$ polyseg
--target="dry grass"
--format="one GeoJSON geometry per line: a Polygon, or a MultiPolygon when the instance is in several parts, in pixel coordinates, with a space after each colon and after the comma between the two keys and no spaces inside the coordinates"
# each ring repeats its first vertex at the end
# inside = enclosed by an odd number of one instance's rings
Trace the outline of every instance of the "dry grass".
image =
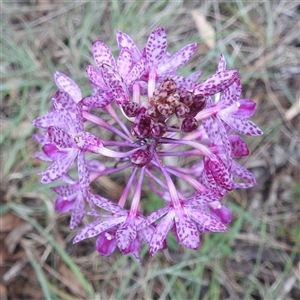
{"type": "MultiPolygon", "coordinates": [[[[145,1],[127,1],[67,2],[46,0],[2,2],[2,21],[1,52],[3,56],[1,94],[1,193],[0,240],[3,245],[0,256],[1,282],[0,287],[1,299],[212,299],[300,299],[300,233],[299,114],[300,82],[299,51],[299,18],[300,6],[294,1],[200,1],[170,1],[149,2],[145,1]],[[242,162],[255,173],[258,185],[247,191],[239,190],[229,194],[230,207],[234,213],[234,219],[227,234],[206,235],[202,239],[202,248],[196,252],[177,249],[170,240],[171,251],[152,258],[144,250],[144,263],[141,267],[129,257],[121,257],[118,253],[108,258],[101,258],[95,253],[92,241],[86,241],[74,247],[68,225],[68,216],[57,216],[53,208],[54,194],[50,193],[48,188],[39,184],[38,172],[44,169],[45,165],[29,158],[38,149],[30,137],[33,131],[30,121],[47,110],[50,98],[55,92],[52,74],[56,70],[64,72],[83,86],[85,95],[90,92],[84,70],[86,63],[93,64],[91,53],[92,40],[102,39],[116,52],[115,31],[119,29],[126,32],[142,45],[151,31],[158,26],[164,26],[168,32],[169,51],[173,53],[187,43],[200,42],[199,50],[182,73],[187,74],[193,69],[204,70],[204,78],[213,71],[220,53],[225,53],[230,68],[238,68],[241,73],[244,97],[252,99],[259,105],[253,120],[266,132],[263,137],[248,139],[252,154],[242,162]],[[202,39],[192,16],[193,10],[205,16],[203,26],[209,26],[215,35],[202,39]]],[[[113,182],[98,183],[106,186],[113,182]]]]}

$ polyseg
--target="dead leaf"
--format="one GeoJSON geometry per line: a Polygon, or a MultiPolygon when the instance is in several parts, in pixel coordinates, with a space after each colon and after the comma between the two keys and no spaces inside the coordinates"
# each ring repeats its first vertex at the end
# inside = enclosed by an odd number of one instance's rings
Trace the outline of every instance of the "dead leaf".
{"type": "Polygon", "coordinates": [[[9,212],[2,216],[0,216],[0,232],[8,232],[12,230],[19,225],[24,221],[18,217],[11,212],[9,212]]]}
{"type": "Polygon", "coordinates": [[[59,266],[59,273],[62,275],[64,284],[66,284],[69,289],[75,294],[85,298],[87,296],[85,293],[81,283],[79,281],[75,274],[63,263],[62,262],[59,266]]]}
{"type": "Polygon", "coordinates": [[[298,101],[295,102],[285,113],[285,119],[288,120],[288,121],[293,119],[296,115],[300,113],[300,99],[299,97],[298,101]]]}
{"type": "Polygon", "coordinates": [[[211,49],[213,49],[214,48],[216,44],[216,40],[215,35],[216,35],[215,31],[213,27],[200,12],[199,12],[195,10],[193,11],[192,12],[192,16],[194,20],[198,31],[201,38],[206,45],[211,49]]]}

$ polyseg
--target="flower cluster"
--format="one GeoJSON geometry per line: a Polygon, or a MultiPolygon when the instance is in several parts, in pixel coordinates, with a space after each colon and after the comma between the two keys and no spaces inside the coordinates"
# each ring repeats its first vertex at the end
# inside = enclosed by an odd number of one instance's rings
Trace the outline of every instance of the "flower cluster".
{"type": "Polygon", "coordinates": [[[262,135],[262,131],[248,119],[255,112],[256,104],[248,99],[240,99],[241,87],[238,70],[227,70],[225,58],[221,55],[215,73],[207,79],[199,82],[202,72],[196,72],[187,77],[177,75],[177,69],[186,63],[196,51],[198,44],[189,44],[173,55],[167,52],[166,31],[162,28],[157,28],[150,35],[144,48],[140,50],[130,37],[123,32],[117,31],[117,42],[120,50],[117,61],[103,41],[96,41],[93,45],[93,53],[96,67],[89,65],[85,69],[92,86],[92,95],[83,97],[80,89],[74,81],[60,72],[55,72],[54,79],[59,90],[52,99],[52,111],[34,120],[33,125],[45,131],[34,135],[35,140],[42,145],[42,152],[36,153],[35,157],[51,164],[41,175],[43,184],[59,180],[61,184],[51,189],[58,194],[55,204],[56,210],[63,213],[71,212],[70,228],[74,229],[81,225],[83,219],[87,214],[92,222],[79,230],[73,242],[77,243],[88,238],[96,237],[96,249],[103,257],[112,254],[117,247],[123,254],[133,254],[140,262],[140,250],[143,242],[149,246],[151,256],[167,247],[166,235],[172,230],[179,244],[191,249],[197,249],[200,244],[199,234],[207,232],[223,232],[227,230],[226,226],[231,220],[231,212],[221,201],[228,191],[238,188],[249,188],[256,184],[254,176],[234,160],[249,154],[248,146],[237,133],[250,136],[262,135]],[[91,183],[100,177],[119,174],[125,170],[129,171],[120,199],[116,202],[93,193],[90,188],[91,183]],[[161,208],[144,215],[152,207],[146,194],[142,196],[144,184],[161,198],[161,208]],[[98,137],[84,130],[84,123],[92,123],[99,126],[98,137]],[[77,165],[78,177],[72,178],[69,172],[73,167],[75,161],[77,165]],[[99,108],[107,118],[100,118],[99,108]],[[104,136],[111,138],[105,141],[104,136]]]}

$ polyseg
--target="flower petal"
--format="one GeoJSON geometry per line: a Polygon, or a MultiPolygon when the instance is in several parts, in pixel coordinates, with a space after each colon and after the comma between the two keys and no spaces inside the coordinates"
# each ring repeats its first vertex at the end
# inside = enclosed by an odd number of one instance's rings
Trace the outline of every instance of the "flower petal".
{"type": "Polygon", "coordinates": [[[192,56],[195,52],[198,46],[197,42],[196,44],[191,44],[187,45],[177,52],[172,56],[165,62],[159,66],[158,71],[161,75],[162,74],[166,72],[168,73],[172,73],[174,72],[180,67],[186,63],[192,56]]]}
{"type": "Polygon", "coordinates": [[[181,214],[179,218],[175,217],[174,231],[176,235],[178,242],[188,248],[196,250],[199,246],[200,244],[200,240],[197,228],[193,222],[188,218],[186,214],[181,214]]]}
{"type": "Polygon", "coordinates": [[[80,191],[79,191],[73,208],[70,222],[70,229],[72,230],[76,228],[81,222],[85,214],[85,209],[84,200],[82,195],[80,191]]]}
{"type": "Polygon", "coordinates": [[[80,242],[82,240],[96,236],[109,229],[123,222],[126,218],[126,216],[122,216],[120,217],[111,217],[106,220],[102,222],[97,221],[90,224],[85,227],[78,232],[73,241],[73,244],[80,242]]]}
{"type": "Polygon", "coordinates": [[[157,67],[159,63],[159,62],[164,56],[166,52],[167,44],[167,39],[165,30],[161,27],[159,27],[151,33],[147,41],[146,48],[146,55],[147,63],[148,61],[150,67],[157,67]]]}
{"type": "Polygon", "coordinates": [[[99,69],[101,68],[103,64],[107,64],[111,66],[114,70],[116,67],[116,65],[115,60],[109,48],[103,42],[98,40],[99,41],[95,41],[93,45],[93,53],[94,59],[99,69]]]}
{"type": "Polygon", "coordinates": [[[78,176],[81,190],[83,198],[86,199],[90,198],[89,197],[89,185],[90,187],[89,174],[85,161],[85,153],[81,151],[82,152],[79,152],[77,161],[78,165],[78,176]]]}
{"type": "Polygon", "coordinates": [[[52,142],[54,142],[58,147],[65,148],[71,148],[75,146],[76,145],[72,136],[62,129],[58,127],[54,126],[50,126],[47,131],[52,142]]]}
{"type": "Polygon", "coordinates": [[[137,46],[130,37],[126,34],[120,31],[117,31],[117,42],[120,49],[124,48],[124,47],[128,48],[130,52],[134,62],[137,62],[141,57],[142,56],[140,51],[137,46]]]}
{"type": "Polygon", "coordinates": [[[129,95],[127,87],[119,73],[109,66],[110,65],[103,64],[100,70],[102,72],[103,78],[105,82],[109,87],[111,92],[112,92],[113,97],[118,105],[122,104],[129,101],[129,95]]]}
{"type": "Polygon", "coordinates": [[[128,48],[121,48],[121,50],[118,57],[117,64],[117,68],[119,72],[119,73],[123,79],[128,75],[132,67],[133,62],[130,51],[129,52],[128,48]]]}
{"type": "Polygon", "coordinates": [[[216,73],[223,71],[227,70],[226,69],[226,62],[225,58],[223,54],[221,54],[219,60],[218,65],[216,71],[216,73]]]}
{"type": "Polygon", "coordinates": [[[152,257],[157,251],[161,249],[168,233],[174,223],[175,212],[172,210],[160,221],[156,228],[152,239],[150,245],[150,253],[152,257]]]}
{"type": "Polygon", "coordinates": [[[42,176],[41,183],[45,184],[56,180],[64,175],[71,167],[75,158],[78,153],[78,149],[71,149],[69,152],[58,160],[57,160],[51,165],[46,169],[46,171],[41,173],[42,176]]]}
{"type": "Polygon", "coordinates": [[[133,67],[125,79],[126,84],[129,86],[133,84],[135,82],[133,81],[139,80],[143,73],[145,69],[145,66],[146,62],[145,58],[141,58],[133,67]]]}
{"type": "Polygon", "coordinates": [[[242,99],[238,100],[238,108],[237,112],[233,115],[239,118],[248,118],[252,116],[255,112],[256,108],[256,104],[254,101],[247,99],[242,99]]]}
{"type": "Polygon", "coordinates": [[[90,194],[90,200],[97,206],[114,214],[120,214],[124,215],[127,213],[126,210],[125,210],[113,202],[105,198],[98,195],[92,194],[90,194]]]}
{"type": "Polygon", "coordinates": [[[98,94],[96,94],[98,95],[86,97],[82,99],[82,103],[86,106],[92,108],[103,108],[109,105],[114,99],[114,98],[111,92],[109,91],[98,94]]]}
{"type": "Polygon", "coordinates": [[[57,126],[65,129],[66,125],[63,121],[60,116],[57,112],[50,112],[46,114],[46,115],[38,117],[38,118],[32,121],[32,125],[38,128],[44,129],[47,130],[49,126],[57,126]]]}
{"type": "Polygon", "coordinates": [[[102,142],[98,138],[91,134],[92,133],[81,131],[83,132],[79,132],[76,136],[76,141],[78,148],[84,151],[88,151],[94,153],[101,153],[101,148],[102,150],[103,146],[102,142]]]}
{"type": "Polygon", "coordinates": [[[130,218],[127,218],[126,222],[122,223],[116,233],[116,237],[118,244],[118,246],[121,251],[127,249],[134,240],[136,238],[137,234],[136,227],[134,223],[134,220],[130,220],[130,218]]]}
{"type": "Polygon", "coordinates": [[[231,128],[244,135],[251,136],[258,136],[263,134],[263,133],[258,126],[253,123],[253,122],[246,119],[243,119],[237,118],[231,115],[220,115],[220,116],[224,122],[226,122],[231,128]]]}
{"type": "Polygon", "coordinates": [[[238,158],[249,155],[250,152],[248,148],[247,144],[240,136],[231,134],[228,137],[231,147],[233,156],[238,158]]]}
{"type": "Polygon", "coordinates": [[[87,67],[86,65],[86,72],[88,76],[92,83],[93,83],[98,86],[103,90],[106,90],[107,88],[107,87],[103,79],[101,72],[97,70],[97,69],[92,66],[88,65],[87,67]]]}
{"type": "Polygon", "coordinates": [[[115,250],[117,246],[117,241],[113,234],[112,234],[108,232],[102,232],[97,239],[95,244],[96,248],[96,249],[100,255],[104,256],[108,256],[112,254],[115,250]]]}
{"type": "Polygon", "coordinates": [[[58,88],[62,91],[67,93],[77,104],[82,98],[81,90],[80,89],[74,81],[64,74],[56,71],[54,74],[54,79],[58,88]]]}
{"type": "Polygon", "coordinates": [[[227,231],[227,230],[226,226],[215,218],[207,214],[200,212],[196,210],[193,210],[193,213],[189,215],[191,219],[192,219],[201,226],[204,231],[206,229],[213,232],[223,232],[227,231]]]}
{"type": "Polygon", "coordinates": [[[73,207],[76,199],[68,199],[70,200],[63,199],[65,198],[60,196],[56,199],[55,203],[54,208],[55,206],[55,210],[61,213],[65,213],[71,211],[73,207]]]}
{"type": "Polygon", "coordinates": [[[198,83],[195,87],[193,91],[195,95],[200,94],[204,96],[214,95],[215,94],[224,90],[230,86],[238,77],[240,73],[236,70],[226,70],[215,74],[209,77],[209,78],[202,82],[198,83]]]}
{"type": "Polygon", "coordinates": [[[252,173],[237,163],[233,161],[232,164],[232,170],[233,174],[247,181],[249,183],[235,183],[235,188],[249,188],[254,186],[257,184],[254,176],[252,173]]]}

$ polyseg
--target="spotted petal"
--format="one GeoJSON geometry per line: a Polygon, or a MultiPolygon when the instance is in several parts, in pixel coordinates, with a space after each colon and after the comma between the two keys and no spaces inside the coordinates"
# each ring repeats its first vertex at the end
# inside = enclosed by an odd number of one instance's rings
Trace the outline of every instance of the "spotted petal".
{"type": "Polygon", "coordinates": [[[111,66],[114,70],[116,67],[116,65],[115,60],[109,48],[103,42],[98,40],[99,41],[94,42],[93,47],[93,51],[94,59],[99,69],[101,68],[103,64],[107,64],[111,66]]]}
{"type": "Polygon", "coordinates": [[[100,69],[102,73],[104,81],[108,85],[113,96],[117,104],[119,105],[129,101],[129,95],[127,87],[119,73],[109,66],[110,65],[103,64],[101,68],[100,69]]]}
{"type": "Polygon", "coordinates": [[[198,44],[194,43],[196,44],[190,44],[184,47],[168,59],[165,63],[160,66],[159,65],[158,71],[160,74],[165,73],[163,72],[172,73],[176,71],[176,70],[187,62],[195,52],[197,48],[198,44]]]}
{"type": "Polygon", "coordinates": [[[253,123],[253,122],[246,119],[240,119],[228,114],[229,115],[222,115],[221,112],[219,114],[223,121],[227,123],[231,128],[244,135],[251,136],[258,136],[263,134],[263,133],[258,126],[253,123]]]}
{"type": "Polygon", "coordinates": [[[132,67],[133,62],[130,51],[129,52],[128,48],[122,48],[119,54],[117,62],[117,68],[119,72],[119,73],[123,79],[128,75],[132,67]]]}
{"type": "Polygon", "coordinates": [[[56,180],[60,178],[67,173],[67,172],[71,167],[75,158],[78,153],[78,150],[74,149],[70,149],[66,155],[57,160],[51,165],[46,169],[46,171],[41,173],[42,176],[41,183],[45,184],[56,180]]]}
{"type": "Polygon", "coordinates": [[[56,71],[54,74],[54,79],[57,86],[61,91],[66,92],[77,104],[82,98],[82,96],[80,88],[77,85],[74,81],[64,74],[56,71]]]}
{"type": "Polygon", "coordinates": [[[159,27],[151,33],[148,39],[146,46],[146,57],[150,67],[156,67],[159,65],[159,61],[163,58],[166,52],[167,44],[167,39],[165,30],[161,27],[159,27]]]}
{"type": "Polygon", "coordinates": [[[102,222],[97,221],[90,224],[78,232],[73,241],[73,244],[80,242],[82,240],[96,236],[105,231],[123,222],[126,218],[126,216],[122,216],[120,217],[112,217],[102,222]]]}
{"type": "Polygon", "coordinates": [[[226,70],[215,74],[210,77],[204,81],[196,85],[193,91],[195,95],[200,94],[206,96],[213,95],[218,93],[224,90],[230,86],[238,77],[240,73],[236,70],[226,70]]]}
{"type": "Polygon", "coordinates": [[[72,137],[72,136],[62,129],[58,127],[54,126],[50,126],[47,131],[51,140],[52,141],[58,146],[62,148],[71,148],[75,146],[75,143],[72,137]]]}
{"type": "Polygon", "coordinates": [[[83,98],[82,103],[86,106],[92,108],[103,108],[109,105],[114,99],[112,93],[109,91],[98,94],[94,96],[91,96],[83,98]]]}
{"type": "Polygon", "coordinates": [[[137,62],[141,57],[141,53],[137,46],[130,37],[126,34],[120,31],[117,31],[117,42],[120,49],[127,47],[131,53],[132,58],[134,62],[137,62]]]}
{"type": "Polygon", "coordinates": [[[150,253],[152,257],[157,251],[161,249],[164,242],[169,231],[173,225],[174,223],[175,212],[172,209],[159,223],[156,228],[152,239],[150,245],[150,253]]]}
{"type": "Polygon", "coordinates": [[[188,218],[186,214],[181,214],[179,218],[175,218],[174,231],[179,242],[181,244],[188,248],[196,250],[199,246],[200,244],[200,240],[197,228],[193,222],[188,218]]]}

